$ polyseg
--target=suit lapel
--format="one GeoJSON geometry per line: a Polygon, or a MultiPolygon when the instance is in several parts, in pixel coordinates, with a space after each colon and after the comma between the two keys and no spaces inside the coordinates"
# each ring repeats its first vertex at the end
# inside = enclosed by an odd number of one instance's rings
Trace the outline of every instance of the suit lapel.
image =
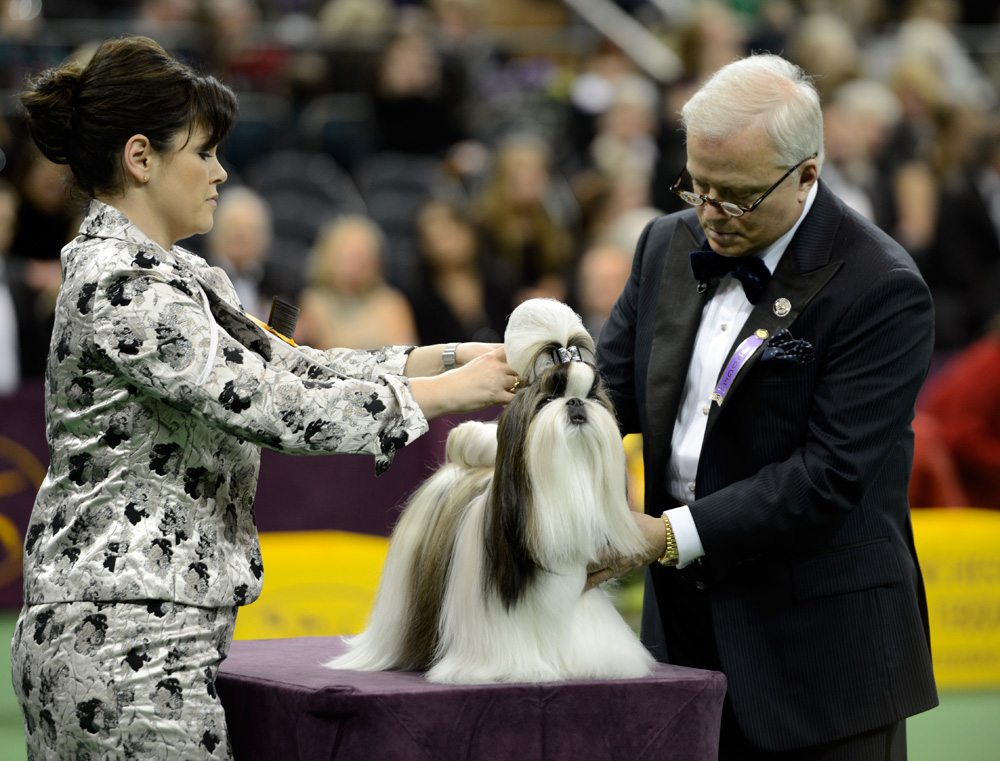
{"type": "MultiPolygon", "coordinates": [[[[736,350],[748,337],[762,330],[770,337],[779,331],[790,327],[801,312],[840,269],[842,261],[829,262],[829,249],[839,217],[834,198],[821,182],[815,204],[790,245],[790,249],[781,258],[774,274],[737,337],[722,367],[722,373],[729,367],[736,350]]],[[[712,403],[706,427],[706,437],[743,380],[762,355],[766,340],[743,364],[729,386],[728,392],[721,404],[712,403]]]]}
{"type": "MultiPolygon", "coordinates": [[[[671,450],[671,439],[682,392],[686,381],[695,338],[700,324],[702,310],[711,293],[698,293],[696,283],[691,272],[689,254],[701,245],[685,221],[679,221],[672,236],[662,269],[656,312],[656,319],[647,375],[647,414],[649,435],[645,438],[647,451],[651,461],[647,466],[655,469],[654,473],[665,473],[671,450]]],[[[656,504],[656,500],[647,500],[647,504],[656,504]]]]}

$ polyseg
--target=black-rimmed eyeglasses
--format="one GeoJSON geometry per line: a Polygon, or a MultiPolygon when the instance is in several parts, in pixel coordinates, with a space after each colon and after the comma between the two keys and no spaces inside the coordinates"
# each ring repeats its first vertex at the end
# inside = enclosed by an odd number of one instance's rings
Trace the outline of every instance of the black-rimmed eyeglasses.
{"type": "Polygon", "coordinates": [[[683,190],[680,186],[687,170],[685,166],[670,190],[687,203],[696,207],[708,203],[730,217],[738,217],[753,210],[788,177],[806,161],[817,157],[818,152],[805,158],[789,169],[785,174],[750,205],[746,206],[726,201],[719,201],[691,191],[683,190]]]}

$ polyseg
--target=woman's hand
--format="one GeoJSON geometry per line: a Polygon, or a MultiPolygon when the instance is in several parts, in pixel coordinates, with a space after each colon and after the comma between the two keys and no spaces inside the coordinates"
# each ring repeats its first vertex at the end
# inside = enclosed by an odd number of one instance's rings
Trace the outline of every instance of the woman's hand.
{"type": "Polygon", "coordinates": [[[455,369],[438,375],[411,378],[410,383],[413,394],[425,417],[429,419],[446,414],[468,412],[499,404],[508,404],[513,398],[513,390],[517,377],[507,364],[503,345],[462,343],[459,347],[494,347],[483,351],[474,348],[475,356],[455,369]]]}

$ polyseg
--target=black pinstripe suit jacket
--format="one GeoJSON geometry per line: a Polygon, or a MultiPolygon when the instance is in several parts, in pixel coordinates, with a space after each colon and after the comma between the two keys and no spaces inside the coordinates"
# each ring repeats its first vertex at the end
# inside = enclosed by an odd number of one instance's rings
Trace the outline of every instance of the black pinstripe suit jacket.
{"type": "MultiPolygon", "coordinates": [[[[845,206],[821,182],[816,199],[734,345],[761,328],[772,336],[783,328],[813,348],[812,362],[759,350],[744,364],[721,405],[712,404],[690,508],[707,554],[698,567],[710,605],[718,650],[737,719],[745,734],[764,749],[779,750],[818,744],[881,726],[936,705],[923,584],[914,548],[907,497],[913,442],[911,423],[915,399],[928,367],[933,345],[933,310],[928,290],[910,257],[893,240],[845,206]],[[783,297],[791,308],[784,316],[773,305],[783,297]]],[[[694,209],[654,219],[639,239],[631,277],[600,337],[598,357],[625,431],[644,434],[646,510],[654,516],[677,502],[665,490],[671,438],[702,309],[712,292],[698,294],[687,257],[703,240],[694,209]]],[[[659,657],[666,659],[657,608],[670,616],[668,570],[653,564],[647,589],[642,638],[659,657]]]]}

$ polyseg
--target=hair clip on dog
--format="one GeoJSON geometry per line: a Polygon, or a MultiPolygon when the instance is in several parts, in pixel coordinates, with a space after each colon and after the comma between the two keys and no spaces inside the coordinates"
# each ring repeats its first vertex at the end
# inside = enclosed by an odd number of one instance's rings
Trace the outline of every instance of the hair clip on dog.
{"type": "Polygon", "coordinates": [[[551,354],[555,365],[568,363],[574,361],[578,362],[583,361],[578,346],[572,346],[568,348],[560,346],[552,349],[551,354]]]}

